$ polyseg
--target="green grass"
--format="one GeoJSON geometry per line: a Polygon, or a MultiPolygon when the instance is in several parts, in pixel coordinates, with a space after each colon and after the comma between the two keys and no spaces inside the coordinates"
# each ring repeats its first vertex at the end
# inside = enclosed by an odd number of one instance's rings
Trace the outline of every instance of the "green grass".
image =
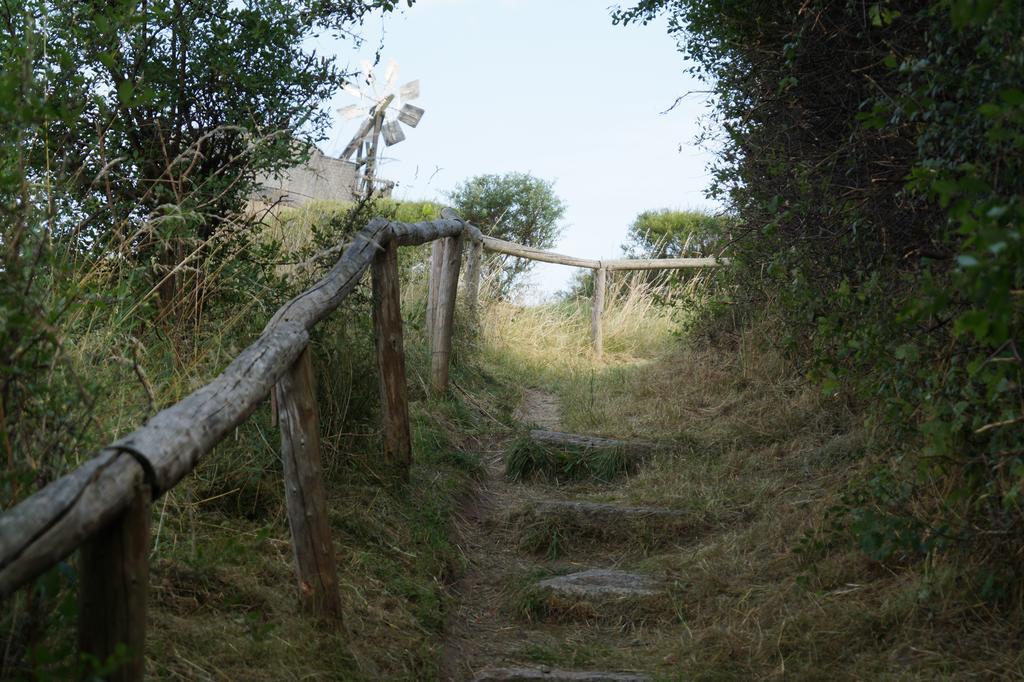
{"type": "Polygon", "coordinates": [[[551,482],[592,481],[608,483],[634,472],[639,468],[642,457],[620,446],[598,448],[569,446],[556,446],[539,443],[528,436],[521,436],[512,442],[506,457],[506,476],[513,481],[543,480],[551,482]]]}
{"type": "MultiPolygon", "coordinates": [[[[457,354],[452,374],[462,389],[443,401],[428,400],[424,388],[429,359],[422,333],[423,280],[411,266],[422,250],[403,249],[403,296],[414,452],[410,485],[400,488],[382,484],[379,472],[378,394],[366,288],[359,288],[340,310],[317,327],[313,340],[325,488],[343,607],[343,626],[331,629],[300,612],[279,456],[280,436],[265,402],[183,481],[153,504],[147,668],[152,679],[278,679],[416,680],[436,678],[445,622],[451,606],[450,585],[463,571],[463,556],[454,539],[453,522],[480,475],[479,442],[508,418],[508,399],[468,352],[457,354]]],[[[99,395],[79,457],[142,423],[151,409],[146,390],[151,388],[156,408],[167,406],[207,382],[253,339],[275,308],[314,273],[306,273],[276,290],[243,293],[244,303],[209,301],[202,320],[189,330],[150,330],[137,356],[124,352],[125,362],[107,359],[127,330],[115,325],[122,311],[80,322],[72,357],[99,395]],[[137,380],[133,359],[149,385],[137,380]]],[[[22,590],[0,610],[0,678],[64,679],[75,676],[75,557],[37,582],[35,590],[22,590]]],[[[297,251],[309,247],[309,234],[292,234],[297,251]]],[[[458,344],[470,345],[461,326],[458,344]]],[[[73,467],[76,458],[52,467],[73,467]]]]}
{"type": "MultiPolygon", "coordinates": [[[[1019,604],[989,604],[978,598],[984,584],[984,557],[978,557],[977,572],[955,571],[939,552],[925,561],[882,565],[868,558],[842,533],[828,532],[827,515],[872,454],[888,447],[885,425],[866,421],[856,405],[809,384],[771,343],[780,333],[768,326],[737,329],[714,340],[671,339],[660,316],[631,340],[623,337],[599,363],[586,353],[586,311],[550,307],[524,310],[494,309],[483,353],[495,373],[511,385],[535,385],[559,395],[563,430],[624,439],[637,438],[675,444],[614,484],[565,486],[560,493],[596,501],[669,507],[692,512],[696,527],[686,542],[646,546],[617,538],[586,537],[565,520],[520,518],[517,537],[523,550],[562,566],[611,557],[625,566],[669,578],[676,586],[670,607],[679,623],[669,626],[651,621],[630,635],[615,623],[606,627],[552,603],[527,584],[515,589],[510,608],[524,623],[553,622],[557,636],[520,654],[552,666],[648,671],[658,679],[1013,679],[1024,677],[1024,658],[1019,645],[1024,616],[1019,604]]],[[[584,469],[578,462],[522,442],[510,452],[509,472],[520,480],[567,482],[564,470],[584,469]]],[[[618,311],[620,330],[635,328],[618,311]]]]}
{"type": "Polygon", "coordinates": [[[543,518],[530,520],[521,523],[518,532],[520,549],[532,554],[541,555],[551,560],[557,559],[563,556],[573,540],[572,533],[566,528],[566,524],[560,519],[543,518]]]}
{"type": "Polygon", "coordinates": [[[344,625],[336,631],[325,628],[300,613],[286,519],[280,506],[252,521],[246,505],[205,505],[186,522],[178,519],[154,566],[154,591],[148,658],[156,677],[212,677],[238,679],[276,679],[311,676],[338,679],[429,679],[436,676],[440,640],[450,603],[448,585],[462,572],[461,555],[453,541],[451,522],[463,498],[468,494],[480,466],[475,455],[452,440],[448,425],[454,410],[451,403],[415,404],[414,435],[416,458],[409,485],[400,489],[379,486],[350,465],[337,464],[327,471],[328,504],[343,603],[344,625]]]}

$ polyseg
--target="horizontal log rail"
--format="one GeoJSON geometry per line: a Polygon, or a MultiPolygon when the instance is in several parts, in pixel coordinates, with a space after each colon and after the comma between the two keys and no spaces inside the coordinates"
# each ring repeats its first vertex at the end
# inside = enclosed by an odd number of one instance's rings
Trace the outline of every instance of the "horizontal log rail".
{"type": "Polygon", "coordinates": [[[493,237],[482,236],[481,240],[485,249],[489,251],[525,258],[537,261],[578,267],[592,269],[598,269],[601,261],[568,256],[527,246],[520,245],[493,237]]]}
{"type": "Polygon", "coordinates": [[[728,264],[728,259],[719,259],[712,257],[688,258],[638,259],[619,259],[603,260],[579,258],[517,244],[489,236],[480,235],[479,240],[485,249],[489,251],[544,262],[597,270],[604,269],[609,271],[620,270],[625,271],[714,267],[728,264]]]}
{"type": "MultiPolygon", "coordinates": [[[[713,258],[602,261],[565,256],[489,237],[445,208],[440,219],[412,224],[375,218],[354,236],[336,263],[316,284],[284,304],[273,316],[260,335],[214,379],[100,451],[96,456],[0,515],[0,601],[82,547],[90,559],[80,562],[80,599],[95,605],[96,600],[115,600],[123,612],[105,630],[96,628],[97,607],[80,616],[81,646],[92,655],[106,655],[119,643],[140,647],[147,576],[146,555],[149,503],[173,488],[272,393],[275,397],[281,422],[285,480],[301,601],[319,618],[338,619],[337,583],[320,478],[318,422],[310,348],[310,330],[339,307],[373,265],[375,326],[381,387],[384,463],[400,481],[407,480],[411,451],[400,311],[395,247],[434,243],[428,314],[431,348],[431,389],[436,396],[446,392],[456,291],[464,243],[468,241],[467,303],[475,320],[481,249],[541,261],[594,269],[603,284],[605,271],[714,266],[723,263],[713,258]]],[[[141,679],[143,652],[131,651],[131,661],[116,678],[141,679]]],[[[599,339],[602,286],[592,313],[599,339]]]]}
{"type": "Polygon", "coordinates": [[[728,264],[728,259],[720,259],[712,257],[648,259],[623,259],[601,260],[578,258],[517,244],[496,238],[483,235],[477,230],[473,236],[488,251],[549,263],[586,268],[594,270],[594,290],[591,307],[591,339],[594,356],[599,359],[603,356],[603,330],[602,319],[607,283],[607,272],[612,271],[627,271],[715,267],[728,264]]]}

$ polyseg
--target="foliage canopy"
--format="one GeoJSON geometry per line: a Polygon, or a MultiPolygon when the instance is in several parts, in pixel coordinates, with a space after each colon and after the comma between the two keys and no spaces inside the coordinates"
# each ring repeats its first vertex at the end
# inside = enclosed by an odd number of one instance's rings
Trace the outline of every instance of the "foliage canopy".
{"type": "Polygon", "coordinates": [[[720,216],[697,210],[677,210],[667,209],[650,210],[640,213],[629,226],[623,250],[628,258],[668,258],[711,255],[714,245],[731,228],[731,221],[728,217],[720,216]]]}
{"type": "Polygon", "coordinates": [[[88,378],[72,371],[64,359],[83,333],[106,319],[110,354],[129,363],[138,339],[150,326],[173,338],[187,337],[188,325],[198,325],[207,307],[267,286],[274,277],[272,245],[254,240],[259,215],[242,211],[258,175],[299,162],[328,122],[322,104],[347,77],[341,68],[309,47],[311,36],[325,32],[357,40],[353,30],[370,12],[395,9],[392,0],[249,0],[167,0],[91,2],[60,0],[0,1],[0,251],[0,444],[8,461],[0,491],[8,500],[55,474],[43,461],[64,462],[88,430],[95,397],[88,378]]]}
{"type": "Polygon", "coordinates": [[[1024,542],[1024,428],[1024,364],[1020,351],[1024,306],[1024,172],[1024,44],[1024,9],[1010,0],[853,1],[644,0],[613,14],[622,24],[665,16],[682,52],[712,86],[725,146],[716,174],[715,192],[728,199],[741,220],[732,249],[735,302],[750,315],[775,314],[793,352],[829,392],[840,389],[873,405],[897,432],[846,509],[846,526],[869,555],[888,562],[923,554],[984,558],[989,598],[1004,595],[1020,573],[1014,557],[1024,542]]]}
{"type": "MultiPolygon", "coordinates": [[[[510,173],[503,175],[488,174],[474,177],[457,186],[449,195],[453,208],[458,211],[461,217],[479,227],[486,235],[542,249],[552,247],[561,231],[559,221],[565,213],[565,204],[555,195],[553,183],[524,173],[510,173]]],[[[527,259],[509,257],[502,254],[490,254],[488,260],[495,291],[500,298],[506,298],[512,294],[523,275],[533,267],[533,262],[527,259]]]]}

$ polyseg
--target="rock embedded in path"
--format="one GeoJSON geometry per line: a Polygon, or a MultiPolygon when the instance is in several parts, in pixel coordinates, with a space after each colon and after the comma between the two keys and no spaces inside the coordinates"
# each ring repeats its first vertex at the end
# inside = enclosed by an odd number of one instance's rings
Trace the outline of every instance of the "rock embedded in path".
{"type": "Polygon", "coordinates": [[[523,399],[515,414],[516,419],[525,424],[546,428],[557,429],[560,424],[560,417],[561,409],[559,400],[556,396],[538,389],[526,388],[523,395],[523,399]]]}
{"type": "Polygon", "coordinates": [[[536,584],[532,611],[536,618],[560,620],[594,620],[637,623],[652,620],[671,619],[673,612],[673,601],[667,585],[663,581],[647,575],[608,569],[592,569],[584,571],[545,579],[536,584]]]}
{"type": "Polygon", "coordinates": [[[535,681],[552,682],[649,682],[652,678],[648,676],[634,673],[624,673],[589,671],[571,671],[559,670],[545,667],[537,668],[517,667],[513,668],[496,668],[483,671],[473,678],[471,682],[531,682],[535,681]]]}
{"type": "Polygon", "coordinates": [[[552,515],[570,514],[599,522],[605,522],[623,519],[655,519],[669,521],[686,518],[686,512],[659,507],[645,506],[634,506],[575,500],[565,500],[550,499],[538,501],[532,509],[534,513],[547,516],[552,515]]]}
{"type": "Polygon", "coordinates": [[[639,520],[648,521],[652,520],[668,524],[686,520],[691,515],[678,509],[667,509],[663,507],[650,507],[612,504],[607,502],[587,502],[580,500],[541,500],[534,508],[534,512],[544,516],[569,515],[590,520],[596,523],[612,523],[623,520],[639,520]]]}
{"type": "Polygon", "coordinates": [[[637,451],[649,451],[655,448],[657,444],[646,441],[621,440],[582,434],[569,433],[551,430],[535,429],[530,432],[530,438],[535,441],[549,446],[591,449],[620,449],[632,452],[637,451]]]}
{"type": "Polygon", "coordinates": [[[589,598],[624,597],[649,597],[665,593],[665,586],[659,581],[646,575],[608,569],[591,569],[589,570],[551,578],[540,581],[538,587],[560,595],[589,598]]]}

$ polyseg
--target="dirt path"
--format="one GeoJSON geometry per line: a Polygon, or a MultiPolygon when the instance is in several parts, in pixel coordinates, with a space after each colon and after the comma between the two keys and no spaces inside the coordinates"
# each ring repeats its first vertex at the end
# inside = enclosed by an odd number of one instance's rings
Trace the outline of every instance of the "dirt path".
{"type": "MultiPolygon", "coordinates": [[[[457,587],[458,605],[450,616],[440,678],[460,682],[473,679],[499,682],[535,680],[594,682],[634,682],[651,678],[626,672],[599,672],[631,667],[631,659],[621,653],[652,648],[642,635],[645,618],[634,619],[627,610],[610,622],[603,616],[646,592],[649,577],[617,570],[630,551],[614,539],[562,555],[532,554],[521,547],[524,515],[542,514],[556,508],[573,516],[582,513],[584,523],[598,523],[603,531],[638,513],[649,520],[654,510],[587,502],[594,484],[548,484],[540,482],[508,482],[504,459],[511,437],[496,440],[484,455],[485,473],[478,495],[459,524],[460,545],[467,562],[467,571],[457,587]],[[554,581],[567,587],[542,589],[565,590],[555,601],[565,606],[579,599],[578,590],[585,592],[582,610],[569,606],[568,617],[538,618],[531,605],[539,587],[554,581]],[[608,589],[616,593],[612,604],[607,601],[608,589]]],[[[526,389],[516,417],[523,425],[557,431],[561,427],[559,399],[538,389],[526,389]]],[[[551,516],[542,518],[555,525],[557,534],[572,533],[572,519],[551,516]]]]}
{"type": "MultiPolygon", "coordinates": [[[[483,455],[484,473],[477,496],[468,507],[459,524],[460,546],[468,565],[464,576],[457,586],[459,604],[450,617],[448,635],[442,660],[441,679],[459,681],[471,679],[481,669],[508,663],[509,642],[529,645],[529,633],[506,610],[509,583],[516,575],[529,572],[533,565],[532,559],[521,556],[508,523],[508,512],[524,505],[531,497],[529,487],[509,484],[504,472],[504,460],[507,438],[494,443],[483,455]]],[[[515,417],[523,424],[556,430],[560,425],[560,406],[557,397],[537,389],[527,389],[515,417]]]]}

